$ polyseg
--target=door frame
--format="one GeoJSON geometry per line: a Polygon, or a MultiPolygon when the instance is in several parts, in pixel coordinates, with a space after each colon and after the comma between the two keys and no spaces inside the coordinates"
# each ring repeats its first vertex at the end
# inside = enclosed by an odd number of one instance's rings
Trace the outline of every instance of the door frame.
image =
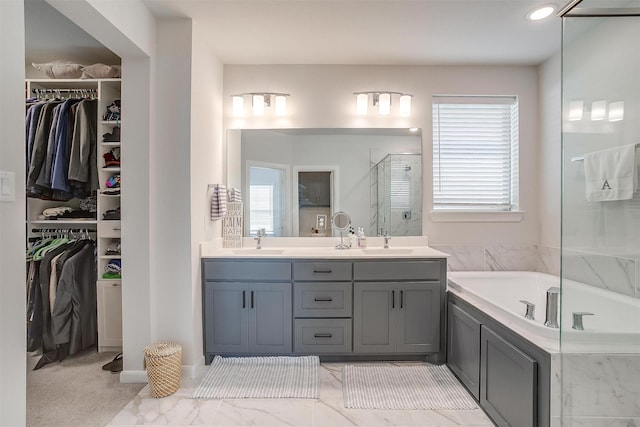
{"type": "MultiPolygon", "coordinates": [[[[335,165],[303,165],[301,166],[293,166],[292,171],[292,190],[295,189],[292,193],[291,203],[292,221],[292,232],[291,236],[299,237],[299,194],[297,190],[299,183],[299,172],[330,172],[330,218],[327,219],[327,227],[332,229],[331,222],[331,218],[335,212],[340,211],[339,202],[339,166],[335,165]]],[[[331,229],[329,236],[334,235],[331,229]]]]}

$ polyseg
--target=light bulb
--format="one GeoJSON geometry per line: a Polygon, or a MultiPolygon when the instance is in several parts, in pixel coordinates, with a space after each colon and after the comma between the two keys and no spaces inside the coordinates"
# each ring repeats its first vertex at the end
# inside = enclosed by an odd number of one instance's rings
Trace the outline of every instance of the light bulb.
{"type": "Polygon", "coordinates": [[[287,106],[286,103],[286,96],[280,95],[276,95],[275,98],[275,113],[280,116],[285,115],[287,106]]]}
{"type": "Polygon", "coordinates": [[[264,95],[253,95],[252,99],[253,115],[257,116],[261,116],[264,115],[264,95]]]}
{"type": "Polygon", "coordinates": [[[388,115],[390,112],[391,99],[391,95],[387,93],[381,93],[379,96],[378,105],[379,109],[379,113],[382,115],[388,115]]]}
{"type": "Polygon", "coordinates": [[[569,103],[569,107],[568,120],[571,121],[577,121],[582,120],[583,117],[584,103],[583,101],[572,101],[569,103]]]}
{"type": "Polygon", "coordinates": [[[357,94],[356,103],[356,108],[357,114],[365,114],[367,113],[368,105],[368,94],[364,93],[359,93],[361,94],[357,94]]]}
{"type": "Polygon", "coordinates": [[[242,96],[233,96],[232,101],[232,107],[233,115],[238,116],[239,116],[243,115],[244,111],[244,100],[242,96]]]}
{"type": "Polygon", "coordinates": [[[624,102],[620,101],[616,102],[612,102],[609,106],[609,110],[608,119],[611,122],[618,121],[622,121],[624,118],[624,102]]]}
{"type": "Polygon", "coordinates": [[[401,95],[400,98],[400,114],[405,116],[410,115],[411,110],[411,106],[412,96],[410,95],[401,95]]]}
{"type": "Polygon", "coordinates": [[[603,100],[599,101],[595,101],[592,103],[591,116],[591,120],[593,121],[597,121],[604,120],[606,115],[606,113],[607,101],[603,100]]]}

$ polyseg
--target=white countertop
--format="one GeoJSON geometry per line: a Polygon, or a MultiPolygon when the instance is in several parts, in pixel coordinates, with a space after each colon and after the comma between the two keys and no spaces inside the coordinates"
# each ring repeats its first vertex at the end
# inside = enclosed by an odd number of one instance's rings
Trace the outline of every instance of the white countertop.
{"type": "Polygon", "coordinates": [[[340,238],[267,238],[262,239],[262,249],[256,249],[256,242],[251,238],[245,238],[243,242],[245,246],[241,248],[223,248],[220,240],[201,243],[201,258],[275,258],[288,259],[292,258],[347,259],[378,259],[382,258],[399,259],[445,258],[449,255],[428,247],[426,237],[400,237],[392,238],[387,249],[383,249],[383,238],[372,237],[367,239],[367,248],[334,249],[340,238]]]}

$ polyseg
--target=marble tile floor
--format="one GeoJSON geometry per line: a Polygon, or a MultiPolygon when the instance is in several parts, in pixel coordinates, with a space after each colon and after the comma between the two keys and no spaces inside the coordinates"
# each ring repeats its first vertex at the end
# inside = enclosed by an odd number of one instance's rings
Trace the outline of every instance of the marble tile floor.
{"type": "Polygon", "coordinates": [[[191,399],[190,396],[208,367],[204,367],[197,379],[183,379],[179,390],[173,395],[160,399],[152,398],[148,385],[144,387],[136,397],[117,415],[111,421],[109,426],[158,426],[162,425],[181,426],[320,426],[324,427],[341,426],[417,426],[443,427],[460,426],[488,427],[494,425],[481,409],[469,410],[378,410],[344,409],[341,378],[343,363],[322,363],[320,371],[320,399],[249,399],[217,400],[191,399]]]}

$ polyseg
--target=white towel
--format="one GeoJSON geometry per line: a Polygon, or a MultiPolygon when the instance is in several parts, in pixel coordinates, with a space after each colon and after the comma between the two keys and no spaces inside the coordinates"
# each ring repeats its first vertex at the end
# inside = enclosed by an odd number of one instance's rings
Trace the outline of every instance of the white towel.
{"type": "Polygon", "coordinates": [[[585,154],[584,161],[586,188],[586,200],[591,201],[610,201],[631,199],[638,186],[638,181],[635,150],[636,144],[632,144],[585,154]]]}
{"type": "Polygon", "coordinates": [[[227,193],[225,185],[218,184],[214,186],[211,199],[210,217],[212,221],[219,220],[223,218],[227,211],[227,193]]]}

